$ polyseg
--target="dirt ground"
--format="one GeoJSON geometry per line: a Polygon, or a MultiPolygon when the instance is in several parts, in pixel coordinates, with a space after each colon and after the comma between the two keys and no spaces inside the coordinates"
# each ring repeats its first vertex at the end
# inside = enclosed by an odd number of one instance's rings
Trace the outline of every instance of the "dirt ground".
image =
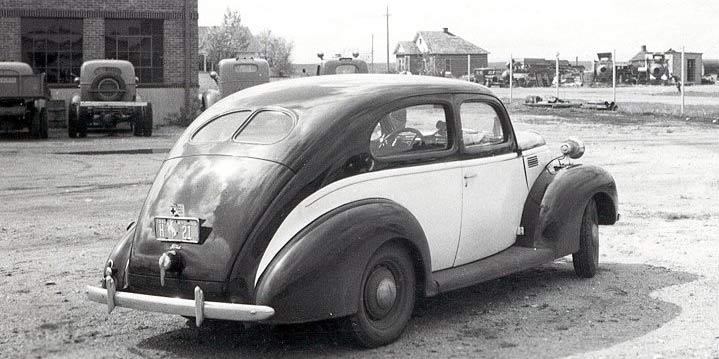
{"type": "Polygon", "coordinates": [[[157,169],[181,130],[169,127],[159,129],[153,138],[136,138],[129,135],[92,135],[86,139],[69,140],[65,132],[52,132],[50,140],[38,141],[12,136],[0,137],[0,307],[0,357],[277,357],[467,357],[550,358],[563,357],[614,358],[719,358],[719,205],[719,125],[681,121],[671,117],[592,112],[581,110],[529,110],[515,103],[509,107],[516,128],[542,132],[556,151],[561,140],[571,136],[585,140],[588,150],[580,162],[603,166],[614,175],[619,189],[621,220],[614,226],[601,227],[601,270],[594,279],[582,280],[574,275],[569,257],[526,272],[420,301],[405,334],[394,344],[372,350],[358,350],[343,339],[331,322],[284,327],[245,327],[235,323],[210,323],[198,330],[187,325],[184,318],[119,309],[108,315],[103,306],[85,300],[85,285],[97,283],[105,258],[128,224],[139,211],[157,169]]]}

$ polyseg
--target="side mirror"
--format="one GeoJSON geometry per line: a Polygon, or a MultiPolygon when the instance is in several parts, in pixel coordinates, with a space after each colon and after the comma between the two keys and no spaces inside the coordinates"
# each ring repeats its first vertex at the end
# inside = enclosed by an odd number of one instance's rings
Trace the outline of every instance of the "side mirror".
{"type": "Polygon", "coordinates": [[[216,82],[218,82],[218,73],[216,71],[212,71],[211,73],[210,71],[210,77],[216,82]]]}
{"type": "Polygon", "coordinates": [[[570,158],[575,159],[581,158],[585,151],[585,147],[584,143],[580,140],[574,138],[570,138],[563,143],[560,148],[562,154],[570,158]]]}
{"type": "Polygon", "coordinates": [[[136,75],[135,80],[136,85],[138,82],[139,84],[139,79],[136,75]]]}
{"type": "Polygon", "coordinates": [[[80,78],[78,77],[74,77],[73,82],[79,85],[80,83],[80,78]]]}

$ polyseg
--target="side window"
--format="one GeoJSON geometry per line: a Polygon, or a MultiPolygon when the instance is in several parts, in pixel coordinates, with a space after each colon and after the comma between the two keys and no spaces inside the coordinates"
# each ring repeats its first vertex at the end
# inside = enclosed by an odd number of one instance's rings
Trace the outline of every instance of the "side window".
{"type": "Polygon", "coordinates": [[[460,110],[460,114],[462,126],[462,138],[465,147],[476,146],[485,146],[499,144],[505,142],[506,137],[504,133],[497,113],[493,107],[485,103],[475,102],[466,102],[461,104],[460,110]]]}
{"type": "Polygon", "coordinates": [[[449,148],[447,125],[448,110],[444,105],[436,104],[427,104],[408,107],[396,110],[383,116],[376,125],[370,139],[370,147],[372,155],[378,158],[394,155],[441,151],[449,148]]]}

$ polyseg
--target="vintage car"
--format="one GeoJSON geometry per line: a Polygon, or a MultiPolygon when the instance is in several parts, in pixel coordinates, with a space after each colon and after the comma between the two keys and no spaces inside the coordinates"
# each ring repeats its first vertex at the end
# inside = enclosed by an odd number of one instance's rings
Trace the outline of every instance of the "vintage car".
{"type": "Polygon", "coordinates": [[[231,59],[224,59],[219,62],[218,67],[219,73],[214,71],[210,73],[211,78],[217,83],[219,89],[208,89],[200,95],[201,107],[203,111],[221,99],[243,89],[265,83],[270,82],[270,74],[269,65],[267,61],[263,59],[245,58],[233,58],[231,59]]]}
{"type": "Polygon", "coordinates": [[[339,75],[301,78],[256,86],[229,96],[202,113],[181,136],[161,166],[136,223],[132,223],[103,266],[100,286],[88,286],[88,299],[107,305],[110,311],[116,306],[174,314],[192,318],[198,326],[206,318],[265,323],[297,323],[337,318],[360,344],[371,348],[397,340],[410,319],[416,299],[468,286],[543,264],[571,254],[577,275],[592,278],[598,267],[599,224],[613,224],[617,219],[617,190],[611,174],[599,167],[572,163],[585,149],[579,140],[568,141],[555,154],[535,132],[516,132],[501,101],[482,85],[444,78],[394,75],[339,75]]]}
{"type": "Polygon", "coordinates": [[[366,62],[357,58],[343,57],[322,61],[317,67],[317,76],[325,75],[346,74],[351,74],[358,73],[365,74],[369,72],[368,66],[366,62]]]}
{"type": "Polygon", "coordinates": [[[153,127],[152,104],[144,101],[137,92],[137,79],[134,67],[129,61],[119,60],[93,60],[84,62],[81,68],[79,77],[75,79],[81,91],[73,95],[68,112],[68,133],[70,138],[81,137],[86,137],[88,130],[102,131],[116,129],[118,124],[128,123],[135,136],[151,136],[153,127]]]}
{"type": "Polygon", "coordinates": [[[29,64],[18,62],[0,62],[0,131],[14,131],[28,129],[33,138],[48,138],[48,122],[46,105],[51,96],[44,74],[34,74],[29,64]]]}

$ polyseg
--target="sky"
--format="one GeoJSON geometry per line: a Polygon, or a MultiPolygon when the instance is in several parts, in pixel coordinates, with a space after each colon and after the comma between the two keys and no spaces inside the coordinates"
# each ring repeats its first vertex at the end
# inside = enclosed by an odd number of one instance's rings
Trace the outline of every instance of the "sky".
{"type": "Polygon", "coordinates": [[[219,25],[227,8],[240,11],[243,23],[255,34],[265,29],[294,42],[293,59],[294,63],[317,63],[317,52],[347,56],[356,51],[369,62],[374,47],[374,62],[386,63],[387,51],[385,11],[389,7],[389,27],[390,61],[394,62],[393,52],[398,40],[412,40],[417,31],[441,31],[444,26],[451,32],[489,51],[489,62],[506,61],[511,55],[515,58],[530,57],[553,58],[558,51],[562,59],[594,60],[597,52],[616,51],[618,61],[626,61],[640,50],[640,45],[647,45],[649,51],[665,51],[670,48],[679,49],[684,45],[687,52],[704,52],[704,58],[719,59],[719,0],[688,0],[684,1],[650,0],[545,0],[541,1],[519,0],[444,0],[440,1],[376,0],[327,0],[277,1],[199,0],[199,26],[219,25]]]}

